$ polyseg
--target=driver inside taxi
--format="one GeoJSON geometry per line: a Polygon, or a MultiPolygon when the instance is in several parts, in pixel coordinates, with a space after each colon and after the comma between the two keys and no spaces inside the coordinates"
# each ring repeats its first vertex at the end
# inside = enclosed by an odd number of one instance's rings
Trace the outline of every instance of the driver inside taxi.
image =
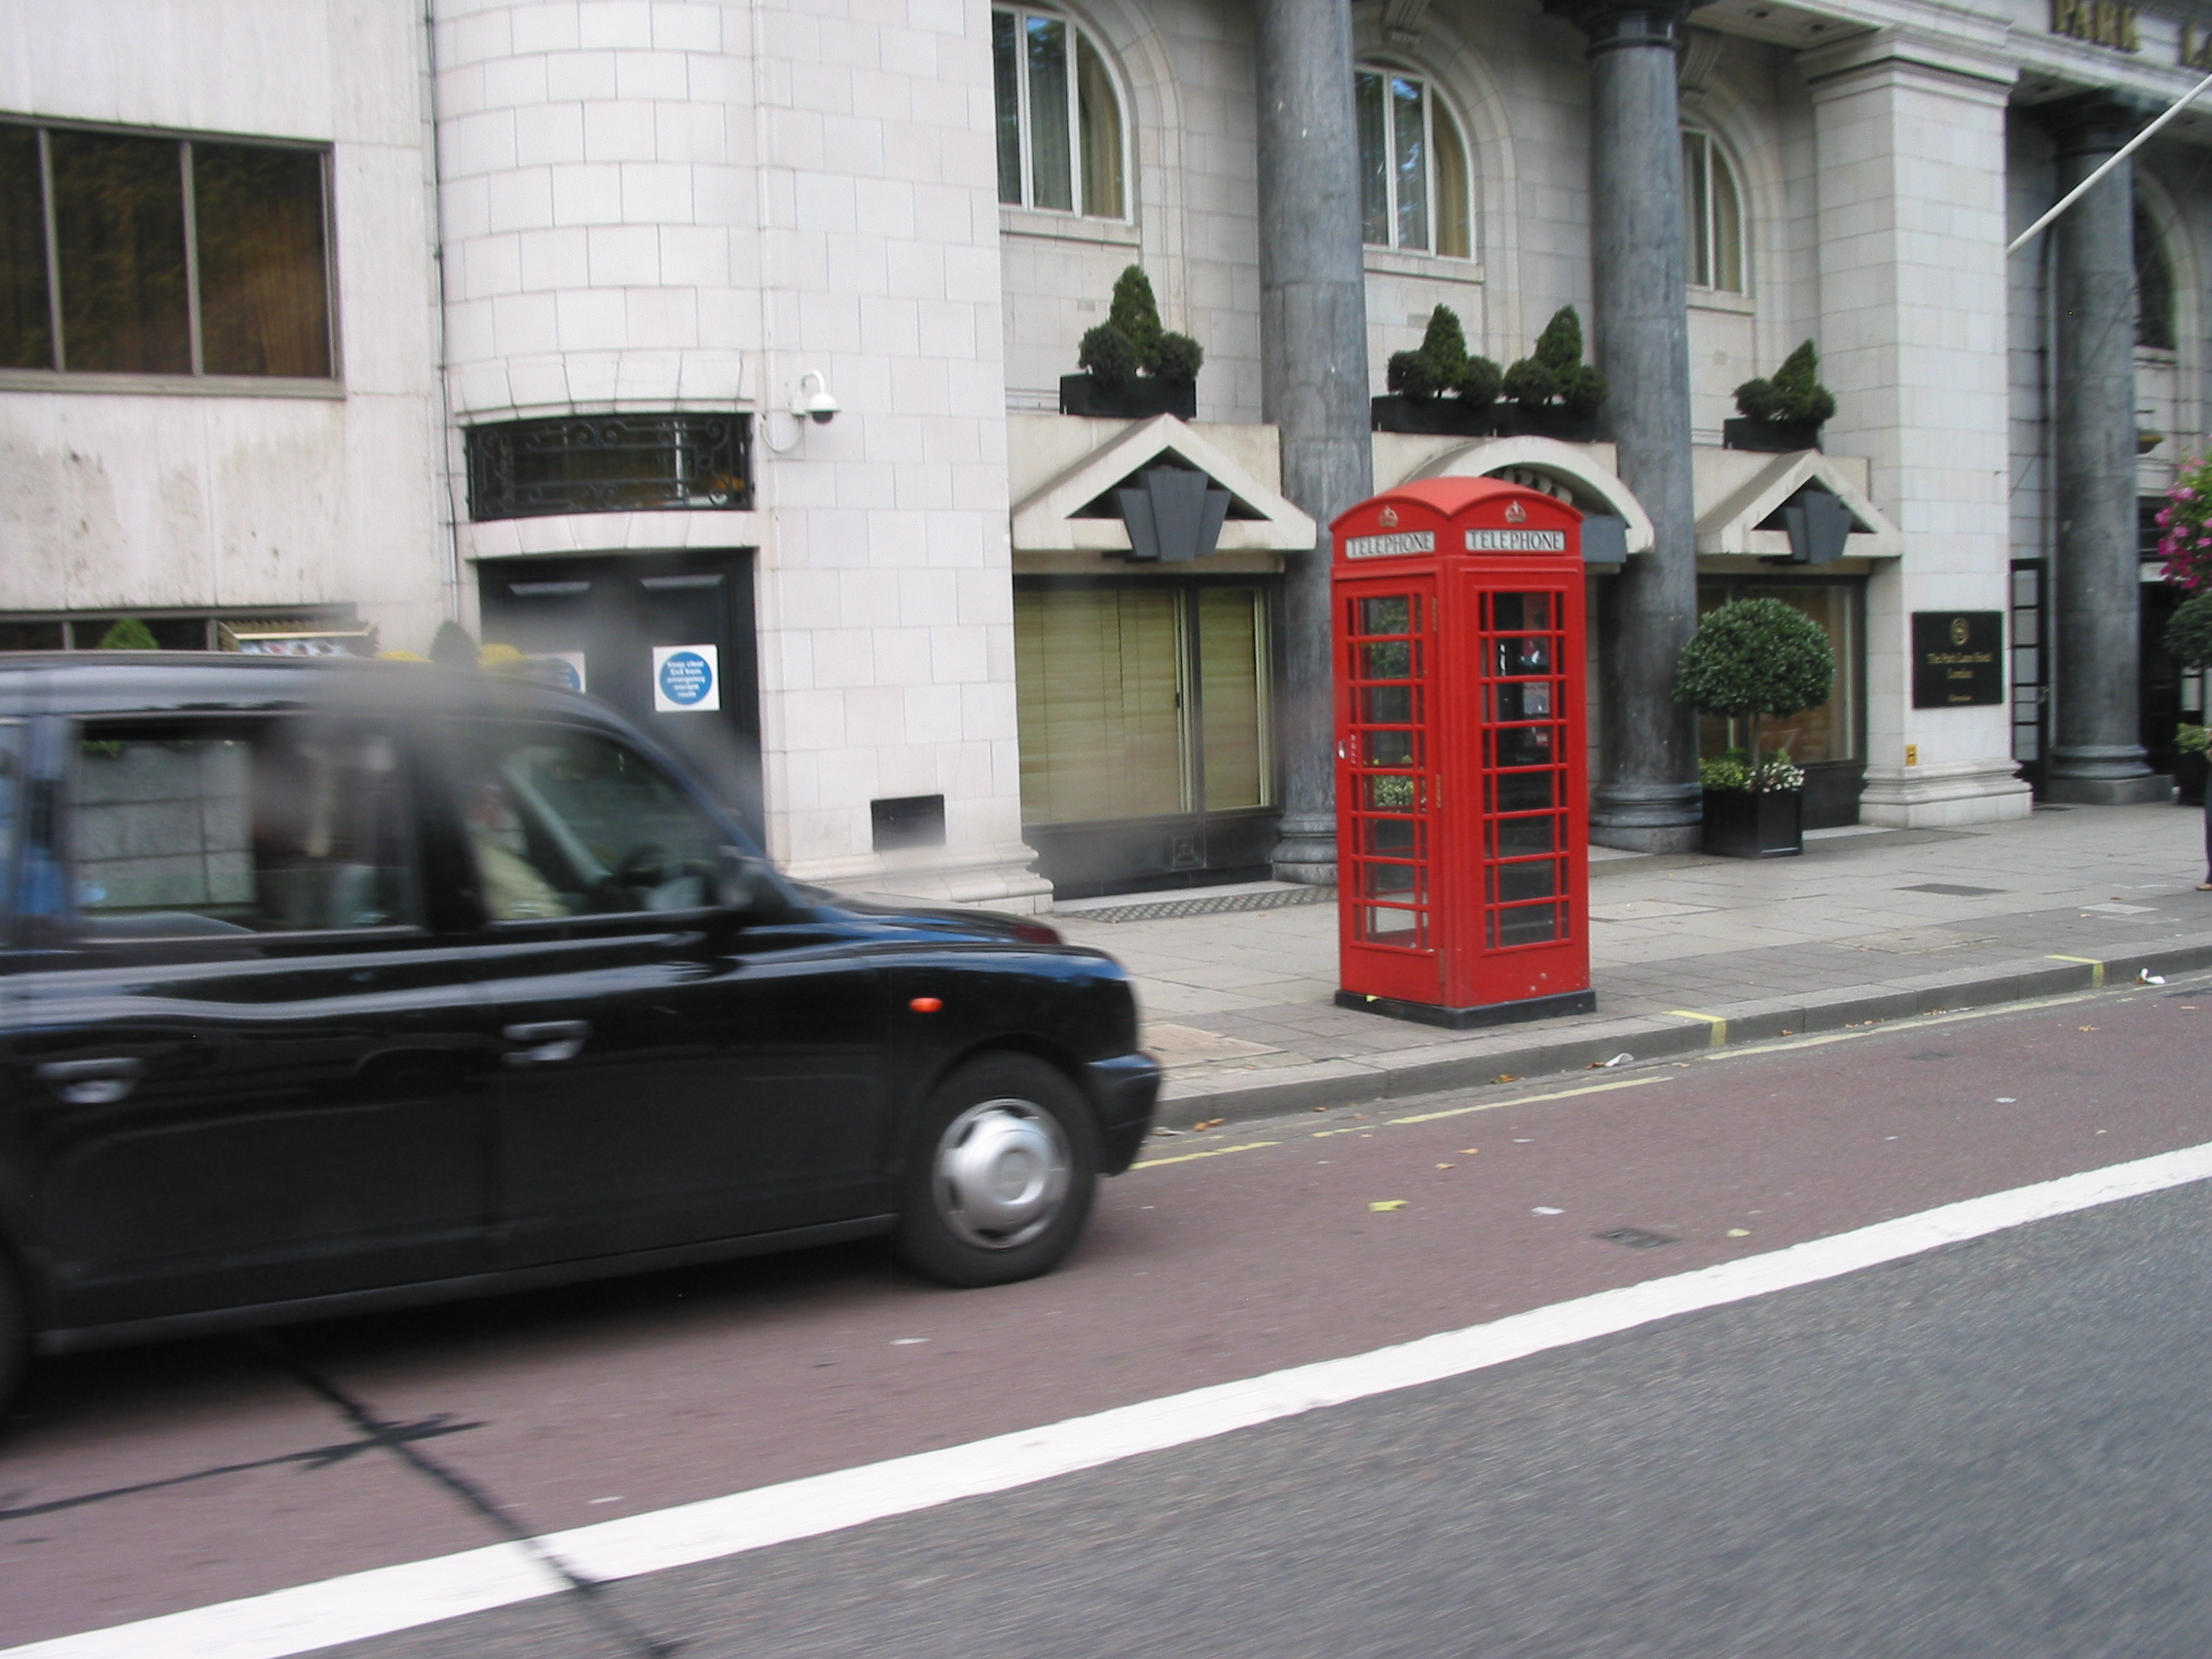
{"type": "Polygon", "coordinates": [[[570,915],[571,906],[529,861],[523,822],[509,802],[503,782],[494,775],[479,779],[467,803],[466,824],[484,903],[493,920],[537,919],[570,915]]]}

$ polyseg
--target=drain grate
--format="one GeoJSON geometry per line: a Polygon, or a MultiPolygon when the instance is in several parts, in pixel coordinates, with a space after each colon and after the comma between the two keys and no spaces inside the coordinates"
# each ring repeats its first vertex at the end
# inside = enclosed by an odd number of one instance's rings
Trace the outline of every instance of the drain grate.
{"type": "Polygon", "coordinates": [[[1965,897],[1999,896],[2009,890],[1936,882],[1901,887],[1899,891],[1926,893],[1947,896],[1965,897]]]}
{"type": "Polygon", "coordinates": [[[1624,1227],[1596,1235],[1598,1240],[1619,1244],[1629,1248],[1645,1249],[1671,1244],[1679,1240],[1672,1236],[1631,1227],[1624,1227]]]}
{"type": "Polygon", "coordinates": [[[1332,887],[1303,885],[1291,888],[1178,900],[1154,901],[1062,912],[1068,921],[1119,923],[1165,919],[1196,915],[1254,911],[1334,903],[1338,892],[1332,887]]]}

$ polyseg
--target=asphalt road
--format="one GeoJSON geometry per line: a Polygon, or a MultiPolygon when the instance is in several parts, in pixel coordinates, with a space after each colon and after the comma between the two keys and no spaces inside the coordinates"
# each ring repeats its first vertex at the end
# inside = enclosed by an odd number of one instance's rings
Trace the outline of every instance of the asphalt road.
{"type": "MultiPolygon", "coordinates": [[[[1093,1237],[1060,1275],[993,1293],[933,1291],[863,1247],[287,1333],[275,1347],[229,1340],[90,1357],[47,1368],[0,1446],[0,1642],[18,1643],[494,1541],[484,1507],[543,1531],[884,1458],[1445,1330],[2082,1169],[2212,1140],[2196,988],[2180,984],[1862,1035],[1160,1141],[1154,1165],[1109,1185],[1093,1237]],[[449,1484],[365,1439],[345,1402],[400,1424],[449,1484]],[[1601,1236],[1627,1228],[1667,1241],[1634,1248],[1601,1236]]],[[[696,1654],[930,1653],[2137,1654],[2212,1651],[2202,1601],[2202,1195],[2190,1188],[1861,1275],[1026,1490],[632,1582],[606,1599],[635,1630],[696,1654]]],[[[639,1648],[557,1598],[332,1653],[595,1656],[639,1648]]]]}

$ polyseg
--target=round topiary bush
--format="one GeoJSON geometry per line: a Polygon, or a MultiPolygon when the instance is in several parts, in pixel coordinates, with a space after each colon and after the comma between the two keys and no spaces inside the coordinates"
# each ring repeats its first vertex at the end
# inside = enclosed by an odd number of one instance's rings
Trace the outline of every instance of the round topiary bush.
{"type": "Polygon", "coordinates": [[[2212,590],[2193,595],[2180,606],[2169,620],[2164,635],[2164,646],[2185,667],[2200,670],[2212,666],[2212,590]]]}
{"type": "Polygon", "coordinates": [[[1760,722],[1764,716],[1792,714],[1827,701],[1834,679],[1834,652],[1825,631],[1814,620],[1777,599],[1732,601],[1708,614],[1680,655],[1675,697],[1704,713],[1740,719],[1749,722],[1751,788],[1760,788],[1760,722]]]}

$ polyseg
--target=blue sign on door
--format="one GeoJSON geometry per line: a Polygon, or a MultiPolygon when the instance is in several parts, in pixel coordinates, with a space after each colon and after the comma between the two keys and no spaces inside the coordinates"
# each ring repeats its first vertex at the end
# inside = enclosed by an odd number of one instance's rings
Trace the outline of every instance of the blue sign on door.
{"type": "Polygon", "coordinates": [[[720,710],[717,646],[712,645],[652,646],[654,709],[658,712],[692,712],[720,710]]]}

